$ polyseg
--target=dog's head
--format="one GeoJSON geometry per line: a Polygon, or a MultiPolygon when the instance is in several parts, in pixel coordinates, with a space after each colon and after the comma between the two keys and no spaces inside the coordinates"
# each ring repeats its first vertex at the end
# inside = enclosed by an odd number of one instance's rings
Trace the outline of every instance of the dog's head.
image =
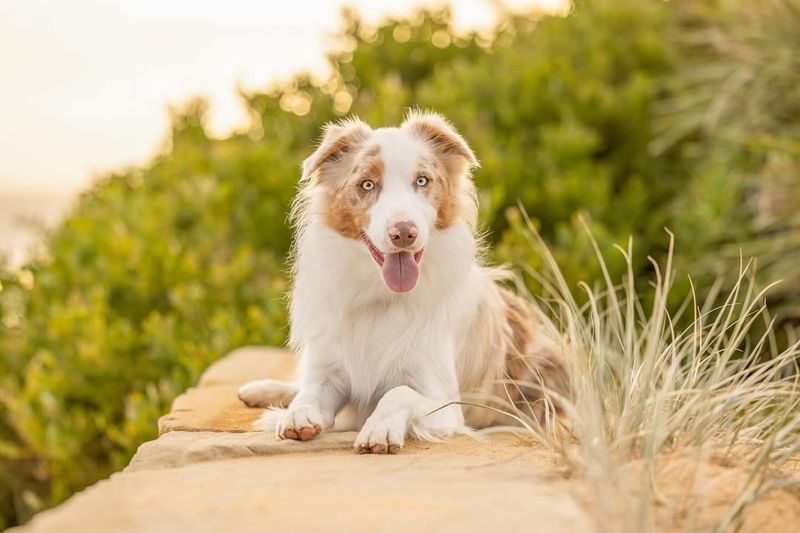
{"type": "Polygon", "coordinates": [[[373,129],[360,120],[352,119],[326,126],[320,146],[303,164],[303,178],[314,192],[316,209],[325,224],[344,237],[362,242],[364,252],[370,254],[381,271],[386,287],[395,292],[408,292],[416,285],[425,248],[434,232],[446,230],[456,223],[463,223],[474,228],[476,216],[475,189],[468,172],[478,164],[470,147],[446,120],[437,114],[413,112],[399,127],[373,129]]]}

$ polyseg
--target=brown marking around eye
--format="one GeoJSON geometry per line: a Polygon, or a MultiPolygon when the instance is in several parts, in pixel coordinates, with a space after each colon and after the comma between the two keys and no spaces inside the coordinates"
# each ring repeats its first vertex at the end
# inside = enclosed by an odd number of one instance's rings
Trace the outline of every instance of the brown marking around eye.
{"type": "Polygon", "coordinates": [[[476,190],[469,176],[470,170],[479,164],[467,143],[449,123],[437,113],[411,112],[403,124],[414,136],[427,146],[429,153],[427,166],[433,169],[431,173],[434,182],[429,186],[431,190],[428,197],[437,210],[436,229],[446,229],[459,219],[464,219],[473,229],[477,222],[477,209],[476,190]]]}
{"type": "Polygon", "coordinates": [[[416,187],[425,196],[435,209],[437,214],[435,225],[436,229],[441,230],[449,228],[460,214],[459,197],[455,189],[458,178],[454,179],[448,175],[443,165],[435,158],[422,158],[418,172],[414,176],[415,181],[419,175],[425,175],[429,180],[425,187],[416,187]]]}
{"type": "MultiPolygon", "coordinates": [[[[362,179],[371,179],[376,177],[378,180],[382,179],[384,172],[384,164],[383,159],[376,155],[372,155],[366,162],[364,175],[362,179]]],[[[377,147],[379,153],[379,147],[377,147]]]]}
{"type": "Polygon", "coordinates": [[[376,200],[380,192],[384,169],[383,159],[379,156],[380,147],[376,146],[365,151],[363,155],[359,155],[350,175],[336,183],[328,184],[325,205],[325,220],[328,226],[347,238],[360,239],[369,222],[369,209],[376,200]],[[373,180],[375,186],[372,190],[366,191],[360,186],[365,179],[373,180]]]}

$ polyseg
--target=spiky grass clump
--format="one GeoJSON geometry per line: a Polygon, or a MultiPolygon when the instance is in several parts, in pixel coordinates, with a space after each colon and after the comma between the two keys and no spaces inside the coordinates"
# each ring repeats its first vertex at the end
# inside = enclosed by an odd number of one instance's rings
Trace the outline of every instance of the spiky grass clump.
{"type": "Polygon", "coordinates": [[[779,350],[772,336],[764,297],[769,287],[759,291],[753,280],[750,264],[741,264],[738,279],[729,295],[713,290],[702,298],[691,289],[679,311],[670,312],[668,302],[675,277],[672,259],[672,236],[665,266],[652,261],[654,276],[649,295],[637,292],[631,261],[632,245],[620,250],[629,265],[627,275],[618,283],[611,279],[596,243],[595,250],[605,278],[600,289],[581,284],[586,303],[579,303],[543,242],[530,224],[529,240],[545,259],[545,272],[526,272],[543,285],[545,307],[549,306],[555,334],[563,338],[563,350],[572,375],[573,398],[558,398],[566,416],[558,431],[545,429],[520,408],[510,413],[591,485],[589,500],[602,531],[646,531],[679,524],[688,531],[702,522],[720,532],[737,528],[747,507],[775,489],[800,482],[781,474],[781,467],[800,453],[800,389],[798,382],[799,341],[779,350]],[[747,466],[725,508],[709,525],[704,513],[703,485],[702,467],[711,457],[747,466]],[[670,492],[658,483],[670,458],[689,456],[695,468],[681,494],[682,502],[670,501],[670,492]]]}

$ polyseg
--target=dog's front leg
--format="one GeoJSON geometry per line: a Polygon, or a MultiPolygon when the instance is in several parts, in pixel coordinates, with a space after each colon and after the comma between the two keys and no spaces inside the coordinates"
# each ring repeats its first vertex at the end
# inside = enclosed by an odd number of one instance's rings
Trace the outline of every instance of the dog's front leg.
{"type": "Polygon", "coordinates": [[[300,383],[299,391],[278,421],[276,428],[276,434],[279,439],[289,439],[305,441],[315,438],[323,431],[333,427],[336,415],[346,401],[346,397],[342,391],[342,386],[332,374],[317,371],[304,375],[300,383]]]}
{"type": "Polygon", "coordinates": [[[337,372],[328,365],[318,363],[309,351],[305,351],[301,360],[300,376],[296,394],[286,409],[268,410],[254,426],[265,431],[274,430],[278,439],[289,439],[305,441],[315,438],[323,431],[333,427],[336,415],[346,401],[343,382],[338,377],[337,372]]]}
{"type": "Polygon", "coordinates": [[[357,453],[397,453],[403,445],[405,436],[410,433],[420,438],[431,440],[447,437],[464,427],[463,413],[460,405],[452,402],[459,399],[457,379],[454,365],[448,364],[450,360],[445,358],[438,369],[433,368],[431,373],[416,389],[405,385],[394,387],[384,394],[358,434],[354,446],[357,453]]]}
{"type": "Polygon", "coordinates": [[[421,438],[432,440],[449,436],[463,426],[463,418],[459,404],[448,405],[449,400],[441,397],[437,400],[426,397],[410,387],[403,385],[389,390],[380,400],[360,431],[354,444],[355,450],[359,453],[398,453],[404,442],[406,434],[412,433],[421,438]]]}

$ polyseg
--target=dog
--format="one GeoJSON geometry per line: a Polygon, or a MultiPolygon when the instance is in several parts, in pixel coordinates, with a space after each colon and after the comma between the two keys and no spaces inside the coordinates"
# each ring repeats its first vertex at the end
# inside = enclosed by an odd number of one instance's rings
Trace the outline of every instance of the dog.
{"type": "Polygon", "coordinates": [[[485,266],[477,226],[477,192],[470,173],[479,163],[470,146],[445,118],[435,113],[412,111],[400,126],[374,129],[356,117],[325,126],[319,148],[303,162],[299,191],[290,213],[295,229],[290,316],[290,347],[300,355],[297,383],[258,380],[241,386],[239,396],[248,406],[271,407],[254,426],[275,432],[279,439],[311,440],[327,429],[349,429],[336,418],[346,405],[351,406],[351,428],[359,430],[353,447],[359,453],[397,453],[408,436],[435,441],[465,430],[510,422],[503,409],[484,408],[464,398],[489,397],[509,402],[510,407],[526,409],[541,421],[570,389],[559,343],[529,304],[498,283],[509,276],[505,270],[485,266]]]}

